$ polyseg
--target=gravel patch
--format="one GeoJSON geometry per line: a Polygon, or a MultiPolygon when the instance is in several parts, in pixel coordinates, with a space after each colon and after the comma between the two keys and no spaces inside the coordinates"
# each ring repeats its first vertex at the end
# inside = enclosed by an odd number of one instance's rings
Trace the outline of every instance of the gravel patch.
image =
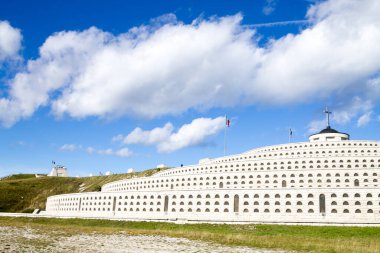
{"type": "Polygon", "coordinates": [[[244,247],[232,247],[181,238],[174,238],[163,236],[133,235],[124,234],[120,233],[111,235],[104,235],[95,233],[89,234],[76,234],[68,236],[57,231],[52,231],[48,234],[37,229],[0,226],[0,253],[17,252],[66,252],[117,253],[133,253],[137,252],[144,253],[175,253],[179,252],[194,253],[229,253],[233,252],[246,253],[279,253],[284,251],[261,250],[244,247]]]}

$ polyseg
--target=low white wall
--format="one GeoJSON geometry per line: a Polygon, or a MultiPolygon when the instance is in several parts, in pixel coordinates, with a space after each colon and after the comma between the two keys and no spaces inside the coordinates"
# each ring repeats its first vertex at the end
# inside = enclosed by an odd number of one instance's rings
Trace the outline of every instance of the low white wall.
{"type": "Polygon", "coordinates": [[[380,189],[356,188],[354,189],[307,189],[243,190],[239,189],[233,190],[202,190],[146,192],[132,192],[116,193],[112,192],[68,194],[49,197],[45,214],[60,217],[99,217],[123,219],[148,220],[172,220],[195,221],[225,222],[286,223],[327,223],[368,224],[380,224],[380,189]],[[325,212],[320,212],[320,194],[325,196],[325,212]],[[165,198],[167,198],[167,207],[165,207],[165,198]]]}

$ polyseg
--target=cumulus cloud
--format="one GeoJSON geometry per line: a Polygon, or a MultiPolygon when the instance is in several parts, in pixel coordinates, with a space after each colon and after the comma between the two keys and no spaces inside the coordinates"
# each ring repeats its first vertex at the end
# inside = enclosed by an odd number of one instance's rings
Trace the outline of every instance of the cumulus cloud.
{"type": "Polygon", "coordinates": [[[128,157],[132,155],[132,152],[127,148],[122,148],[120,149],[115,151],[115,155],[122,157],[128,157]]]}
{"type": "Polygon", "coordinates": [[[379,71],[380,61],[376,59],[380,54],[380,50],[374,49],[377,40],[380,36],[380,29],[376,28],[380,21],[376,11],[380,9],[379,2],[370,0],[361,2],[353,1],[336,0],[323,2],[312,7],[308,12],[307,18],[314,24],[297,35],[290,34],[273,42],[262,68],[258,69],[257,85],[263,93],[262,99],[268,100],[274,96],[278,102],[296,102],[305,99],[328,96],[335,92],[342,92],[346,89],[360,87],[370,76],[379,71]],[[372,48],[376,52],[371,52],[372,48]]]}
{"type": "Polygon", "coordinates": [[[153,129],[149,131],[145,131],[140,128],[136,128],[122,140],[126,144],[144,144],[148,145],[158,143],[168,139],[172,133],[174,129],[173,125],[171,123],[167,123],[164,127],[160,128],[158,127],[153,129]]]}
{"type": "Polygon", "coordinates": [[[128,144],[156,145],[159,152],[172,152],[187,147],[196,146],[204,143],[209,137],[214,135],[221,131],[224,127],[225,121],[224,117],[218,117],[213,119],[209,118],[202,118],[194,119],[190,124],[185,124],[178,129],[178,131],[174,132],[174,128],[172,124],[168,123],[164,126],[160,128],[155,128],[151,130],[143,130],[139,128],[134,129],[128,136],[119,135],[115,138],[113,138],[128,144]]]}
{"type": "Polygon", "coordinates": [[[252,104],[262,104],[277,105],[315,101],[337,94],[343,94],[356,89],[360,96],[373,100],[380,98],[380,85],[369,85],[368,81],[380,72],[380,48],[377,43],[380,39],[380,2],[376,0],[331,0],[314,4],[307,13],[308,26],[297,34],[289,34],[281,38],[272,40],[264,46],[258,46],[255,28],[240,24],[243,17],[239,14],[234,16],[196,20],[190,24],[180,23],[172,15],[156,20],[152,24],[133,28],[124,34],[114,35],[94,27],[83,31],[66,31],[51,35],[40,48],[40,57],[28,61],[24,71],[18,73],[10,83],[9,95],[0,99],[0,120],[8,127],[21,119],[30,117],[39,107],[50,106],[54,115],[58,117],[66,115],[76,118],[92,116],[111,118],[127,115],[149,118],[178,114],[190,109],[205,110],[210,108],[252,104]]]}
{"type": "Polygon", "coordinates": [[[373,102],[369,99],[363,99],[359,97],[356,96],[350,101],[342,106],[338,107],[333,113],[332,115],[332,119],[339,124],[345,124],[349,122],[354,118],[361,114],[367,114],[372,111],[373,107],[374,107],[373,102]]]}
{"type": "Polygon", "coordinates": [[[18,58],[18,54],[21,47],[21,43],[22,37],[20,30],[11,26],[9,22],[5,21],[0,21],[0,65],[4,60],[9,59],[11,59],[18,58]]]}
{"type": "Polygon", "coordinates": [[[86,148],[86,150],[87,153],[93,155],[91,154],[106,155],[114,155],[122,157],[128,157],[132,155],[133,153],[127,148],[123,148],[116,150],[110,149],[112,148],[104,149],[98,149],[91,147],[86,148]]]}
{"type": "Polygon", "coordinates": [[[75,32],[63,32],[55,34],[48,38],[40,49],[40,58],[28,61],[25,71],[17,74],[11,82],[10,92],[10,98],[0,98],[0,118],[5,126],[9,126],[21,119],[29,117],[33,114],[36,109],[43,105],[47,105],[53,92],[68,85],[68,90],[74,76],[77,76],[84,71],[84,67],[89,58],[91,58],[90,52],[101,48],[103,41],[107,40],[107,33],[101,32],[95,28],[91,28],[81,33],[75,32]]]}
{"type": "Polygon", "coordinates": [[[357,126],[360,127],[362,127],[366,125],[370,122],[371,118],[372,112],[368,112],[360,116],[357,122],[357,126]]]}
{"type": "Polygon", "coordinates": [[[206,118],[200,118],[193,120],[190,124],[186,124],[181,127],[176,133],[171,134],[167,140],[163,141],[158,144],[158,151],[163,152],[172,152],[176,150],[191,146],[201,145],[207,138],[216,134],[221,131],[224,127],[225,123],[225,117],[219,117],[214,119],[206,118]]]}

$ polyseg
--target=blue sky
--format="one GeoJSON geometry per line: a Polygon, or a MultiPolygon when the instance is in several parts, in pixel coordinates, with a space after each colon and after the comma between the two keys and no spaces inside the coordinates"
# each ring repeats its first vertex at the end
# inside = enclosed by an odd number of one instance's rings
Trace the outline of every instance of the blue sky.
{"type": "Polygon", "coordinates": [[[0,21],[0,176],[18,173],[49,173],[52,161],[67,166],[71,176],[84,176],[109,171],[120,174],[130,168],[140,170],[152,168],[159,164],[174,166],[197,163],[200,158],[223,156],[224,116],[228,115],[232,124],[227,130],[227,154],[240,153],[256,147],[287,142],[289,128],[293,129],[293,141],[306,141],[308,135],[325,127],[323,110],[326,105],[333,111],[332,126],[341,131],[350,133],[353,139],[378,139],[380,121],[378,103],[380,96],[380,18],[380,5],[377,0],[354,1],[341,0],[319,1],[293,0],[229,1],[92,1],[1,1],[0,21]]]}

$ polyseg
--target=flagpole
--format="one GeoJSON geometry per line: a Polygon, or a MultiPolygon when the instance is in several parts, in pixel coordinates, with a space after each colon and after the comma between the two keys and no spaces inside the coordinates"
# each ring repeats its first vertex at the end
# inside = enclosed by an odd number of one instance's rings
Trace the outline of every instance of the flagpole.
{"type": "Polygon", "coordinates": [[[227,116],[225,116],[226,121],[225,123],[224,139],[224,157],[226,154],[226,139],[227,127],[227,123],[226,125],[227,120],[227,116]]]}
{"type": "Polygon", "coordinates": [[[224,157],[226,154],[226,137],[227,127],[225,126],[224,140],[224,157]]]}
{"type": "Polygon", "coordinates": [[[224,157],[226,154],[226,141],[227,133],[227,129],[230,125],[230,121],[227,117],[227,115],[225,115],[225,124],[224,139],[224,157]]]}

